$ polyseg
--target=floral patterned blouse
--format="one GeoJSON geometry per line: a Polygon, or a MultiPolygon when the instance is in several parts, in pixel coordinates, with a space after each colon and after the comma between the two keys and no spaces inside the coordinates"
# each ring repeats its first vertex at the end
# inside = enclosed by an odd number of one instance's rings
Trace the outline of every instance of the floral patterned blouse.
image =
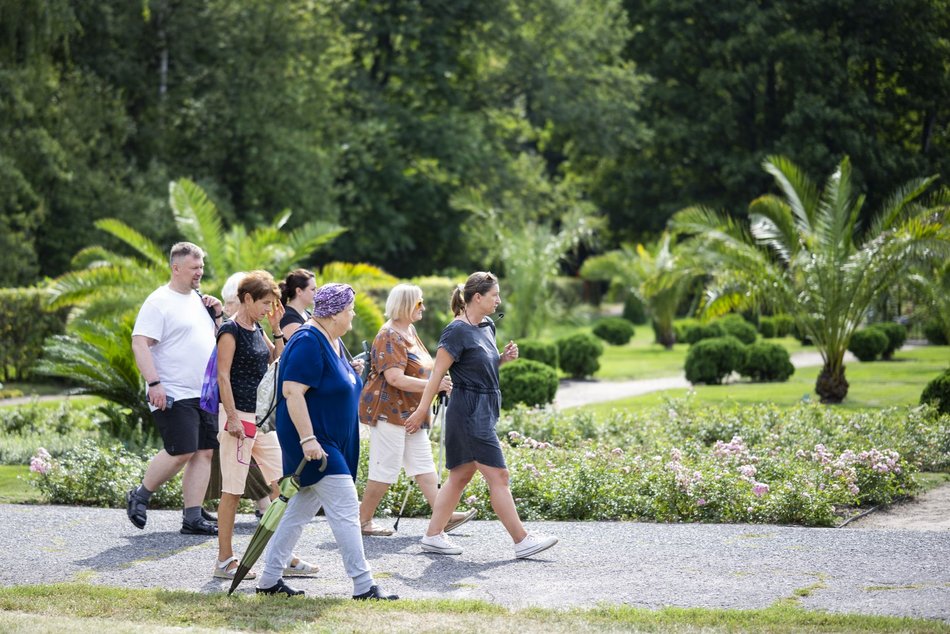
{"type": "Polygon", "coordinates": [[[384,325],[374,340],[371,352],[371,366],[369,375],[360,397],[359,416],[360,422],[372,426],[381,421],[404,426],[406,418],[419,406],[421,392],[406,392],[391,385],[386,381],[384,373],[388,368],[400,368],[407,376],[427,380],[432,371],[433,361],[427,349],[412,327],[412,338],[408,339],[388,325],[384,325]]]}

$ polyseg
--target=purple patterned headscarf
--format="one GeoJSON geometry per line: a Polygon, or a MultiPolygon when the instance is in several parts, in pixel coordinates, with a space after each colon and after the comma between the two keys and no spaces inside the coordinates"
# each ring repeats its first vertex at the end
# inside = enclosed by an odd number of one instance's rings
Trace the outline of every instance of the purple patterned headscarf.
{"type": "Polygon", "coordinates": [[[346,309],[353,301],[355,296],[355,291],[350,285],[338,283],[327,283],[316,290],[314,297],[314,306],[313,315],[319,317],[328,317],[339,313],[346,309]]]}

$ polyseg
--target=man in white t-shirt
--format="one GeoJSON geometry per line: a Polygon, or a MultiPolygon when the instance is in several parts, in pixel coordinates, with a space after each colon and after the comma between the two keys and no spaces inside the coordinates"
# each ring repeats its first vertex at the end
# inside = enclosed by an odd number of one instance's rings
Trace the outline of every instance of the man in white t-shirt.
{"type": "Polygon", "coordinates": [[[217,419],[199,407],[205,368],[216,345],[215,333],[222,316],[222,304],[217,298],[199,295],[198,291],[204,268],[204,252],[197,246],[188,242],[174,244],[170,253],[171,280],[168,284],[157,289],[148,297],[138,313],[132,335],[132,348],[138,368],[148,385],[147,397],[156,425],[163,439],[164,448],[150,462],[141,485],[127,493],[127,514],[132,524],[141,529],[146,525],[148,503],[153,492],[184,468],[182,484],[184,501],[183,534],[216,535],[217,527],[201,507],[210,476],[212,453],[217,447],[217,419]]]}

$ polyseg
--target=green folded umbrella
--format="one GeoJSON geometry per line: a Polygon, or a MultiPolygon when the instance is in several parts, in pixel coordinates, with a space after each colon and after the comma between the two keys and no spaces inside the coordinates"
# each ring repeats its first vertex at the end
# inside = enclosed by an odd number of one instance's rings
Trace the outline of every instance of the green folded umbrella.
{"type": "MultiPolygon", "coordinates": [[[[274,500],[261,519],[251,539],[236,571],[229,590],[227,594],[231,595],[259,558],[277,527],[280,520],[285,512],[288,501],[296,494],[300,486],[300,475],[308,462],[304,457],[293,475],[285,476],[279,480],[278,485],[280,492],[278,498],[274,500]]],[[[326,470],[327,464],[326,454],[323,455],[319,469],[320,473],[326,470]]]]}

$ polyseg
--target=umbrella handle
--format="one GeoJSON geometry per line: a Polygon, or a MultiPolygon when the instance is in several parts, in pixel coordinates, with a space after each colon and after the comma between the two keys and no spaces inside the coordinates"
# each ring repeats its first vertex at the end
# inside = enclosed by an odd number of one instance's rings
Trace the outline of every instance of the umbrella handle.
{"type": "MultiPolygon", "coordinates": [[[[299,478],[307,464],[310,462],[305,456],[301,461],[296,470],[293,477],[299,478]]],[[[321,458],[321,462],[318,468],[319,472],[324,472],[327,467],[327,457],[325,451],[324,454],[321,458]]]]}

